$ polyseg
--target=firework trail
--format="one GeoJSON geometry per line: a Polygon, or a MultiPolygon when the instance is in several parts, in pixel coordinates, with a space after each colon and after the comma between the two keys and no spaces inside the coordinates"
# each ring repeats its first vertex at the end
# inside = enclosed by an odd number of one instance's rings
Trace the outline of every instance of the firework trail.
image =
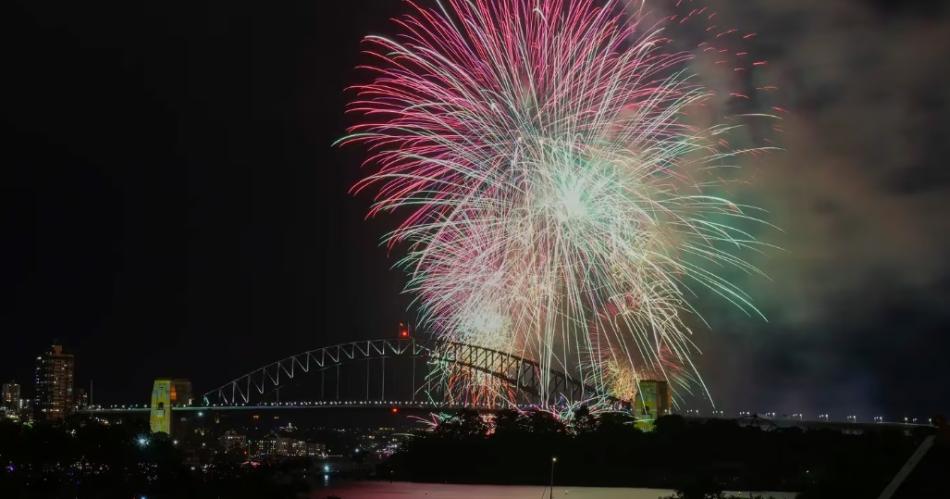
{"type": "MultiPolygon", "coordinates": [[[[633,396],[633,385],[648,376],[674,378],[673,387],[699,386],[708,394],[690,358],[697,352],[687,318],[700,316],[688,300],[702,287],[752,315],[758,313],[747,295],[722,276],[728,271],[759,272],[736,254],[758,246],[752,235],[738,227],[756,219],[755,210],[716,196],[717,168],[733,166],[733,158],[762,148],[737,149],[729,145],[732,121],[695,125],[709,117],[708,103],[718,95],[691,72],[692,53],[675,49],[668,25],[683,23],[673,15],[656,20],[638,2],[632,10],[626,2],[582,0],[448,0],[428,8],[408,1],[412,13],[395,20],[401,30],[396,38],[369,36],[365,40],[373,78],[356,87],[349,111],[362,116],[340,143],[362,143],[369,152],[365,163],[373,169],[353,190],[375,189],[376,195],[370,215],[394,211],[402,215],[401,224],[385,238],[389,245],[405,245],[408,254],[398,262],[410,275],[407,286],[424,326],[443,338],[508,352],[540,362],[542,385],[556,369],[610,394],[633,396]]],[[[482,401],[495,389],[481,378],[445,371],[449,383],[467,382],[482,401]]],[[[693,17],[711,18],[704,10],[692,9],[693,17]]]]}

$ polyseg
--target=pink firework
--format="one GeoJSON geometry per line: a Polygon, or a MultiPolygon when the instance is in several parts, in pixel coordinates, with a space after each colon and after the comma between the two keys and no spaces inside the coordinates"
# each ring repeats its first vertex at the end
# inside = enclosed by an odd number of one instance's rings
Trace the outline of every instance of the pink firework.
{"type": "MultiPolygon", "coordinates": [[[[735,125],[710,119],[709,105],[717,96],[691,70],[692,53],[674,49],[670,26],[710,18],[706,9],[691,9],[688,15],[652,17],[641,8],[617,1],[569,0],[450,0],[428,8],[409,1],[412,12],[396,20],[401,32],[395,38],[366,37],[372,80],[353,87],[358,95],[349,108],[362,119],[340,143],[361,143],[370,151],[365,164],[373,169],[353,190],[377,190],[371,214],[396,211],[403,219],[387,239],[390,245],[405,243],[409,251],[399,264],[411,274],[407,289],[414,294],[424,324],[437,335],[530,358],[540,363],[542,385],[558,370],[586,383],[604,386],[603,359],[628,372],[668,372],[674,364],[677,379],[702,379],[679,371],[696,372],[690,357],[695,351],[685,317],[696,312],[689,302],[693,287],[704,287],[749,313],[757,313],[748,296],[718,273],[727,268],[758,272],[734,253],[758,243],[737,225],[755,220],[749,208],[715,195],[716,175],[710,173],[739,154],[762,149],[736,150],[726,140],[735,125]]],[[[467,391],[483,394],[495,388],[488,382],[467,391]]],[[[484,378],[447,373],[454,381],[484,378]]],[[[743,35],[726,29],[721,37],[743,35]]]]}

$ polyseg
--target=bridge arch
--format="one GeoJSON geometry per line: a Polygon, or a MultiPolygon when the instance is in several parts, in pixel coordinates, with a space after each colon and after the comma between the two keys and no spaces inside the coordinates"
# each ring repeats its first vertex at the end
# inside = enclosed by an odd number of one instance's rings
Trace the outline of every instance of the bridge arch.
{"type": "MultiPolygon", "coordinates": [[[[206,405],[229,406],[253,405],[266,395],[294,382],[297,378],[355,361],[407,357],[426,360],[427,367],[441,363],[486,374],[510,387],[518,393],[534,400],[557,400],[580,401],[600,396],[595,389],[581,383],[564,373],[550,370],[542,380],[542,372],[537,362],[505,352],[463,343],[441,341],[429,346],[411,338],[354,341],[318,348],[286,357],[258,368],[205,393],[203,397],[206,405]]],[[[416,386],[415,363],[413,363],[412,384],[416,386]]],[[[427,373],[423,373],[422,379],[431,381],[427,373]]]]}

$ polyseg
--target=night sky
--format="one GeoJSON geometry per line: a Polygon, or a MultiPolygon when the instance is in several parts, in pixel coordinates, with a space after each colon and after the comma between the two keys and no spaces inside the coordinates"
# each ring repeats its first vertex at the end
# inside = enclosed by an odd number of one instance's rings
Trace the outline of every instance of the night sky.
{"type": "MultiPolygon", "coordinates": [[[[345,131],[345,86],[366,76],[355,70],[363,34],[394,32],[387,19],[402,11],[401,2],[384,0],[312,1],[306,2],[130,3],[16,2],[4,17],[4,169],[0,277],[0,377],[29,385],[32,359],[56,338],[77,354],[79,383],[95,380],[97,402],[145,402],[153,377],[191,377],[199,393],[276,358],[334,342],[394,335],[396,321],[411,319],[402,273],[390,269],[397,256],[378,245],[391,220],[363,221],[370,199],[346,193],[360,174],[361,149],[330,146],[345,131]]],[[[697,305],[714,329],[697,331],[696,341],[705,353],[699,363],[718,405],[727,410],[848,413],[927,416],[950,411],[950,167],[950,10],[928,1],[812,0],[714,1],[724,19],[758,33],[750,49],[770,61],[768,74],[780,87],[786,115],[780,151],[745,167],[739,198],[767,208],[769,221],[782,229],[757,234],[780,249],[750,258],[772,278],[740,278],[770,320],[748,318],[717,300],[701,298],[697,305]]]]}

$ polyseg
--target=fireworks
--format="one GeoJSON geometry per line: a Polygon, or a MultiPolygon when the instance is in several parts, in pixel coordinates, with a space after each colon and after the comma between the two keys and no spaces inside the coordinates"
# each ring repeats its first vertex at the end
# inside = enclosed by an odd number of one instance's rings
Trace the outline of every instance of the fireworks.
{"type": "MultiPolygon", "coordinates": [[[[375,189],[372,213],[397,212],[402,223],[385,239],[408,250],[398,264],[410,274],[406,290],[413,293],[423,326],[444,338],[504,351],[539,362],[543,383],[555,369],[569,374],[609,395],[633,396],[636,383],[647,377],[673,378],[673,386],[703,385],[690,358],[696,351],[687,317],[699,317],[687,298],[702,287],[751,314],[757,313],[748,296],[722,276],[727,269],[758,272],[735,254],[757,243],[739,224],[756,220],[753,210],[714,195],[716,171],[741,152],[726,141],[734,125],[727,122],[699,125],[711,115],[706,106],[715,94],[690,72],[691,53],[675,50],[665,28],[671,18],[652,22],[641,7],[631,10],[622,2],[582,0],[449,0],[429,8],[411,4],[412,13],[398,19],[398,37],[366,37],[372,81],[358,86],[350,110],[363,118],[340,143],[363,143],[370,152],[365,163],[373,169],[353,190],[375,189]]],[[[494,387],[482,377],[446,372],[451,383],[466,382],[481,399],[494,387]]]]}

